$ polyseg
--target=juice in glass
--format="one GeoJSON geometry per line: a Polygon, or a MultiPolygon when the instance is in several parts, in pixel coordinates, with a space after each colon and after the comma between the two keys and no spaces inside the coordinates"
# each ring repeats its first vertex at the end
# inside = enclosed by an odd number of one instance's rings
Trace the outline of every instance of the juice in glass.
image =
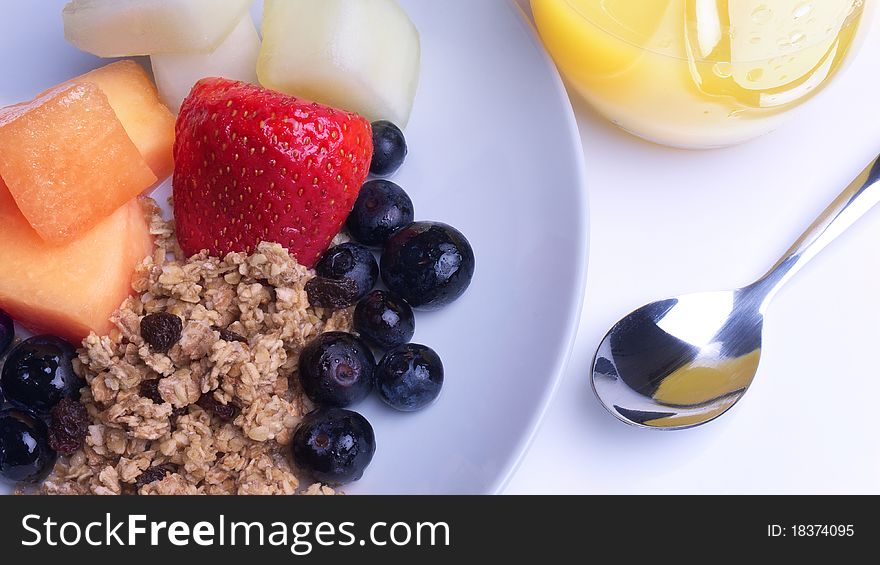
{"type": "Polygon", "coordinates": [[[865,1],[875,0],[531,0],[532,11],[543,41],[570,84],[601,113],[621,127],[650,141],[686,148],[704,148],[731,145],[760,135],[775,128],[783,114],[811,97],[834,76],[854,44],[865,1]]]}

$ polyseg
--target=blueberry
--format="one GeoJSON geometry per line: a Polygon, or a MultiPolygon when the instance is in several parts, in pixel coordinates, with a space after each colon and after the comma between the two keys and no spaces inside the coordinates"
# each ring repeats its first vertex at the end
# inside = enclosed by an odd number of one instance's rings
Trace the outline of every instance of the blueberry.
{"type": "Polygon", "coordinates": [[[3,355],[14,339],[14,327],[13,320],[4,312],[0,309],[0,356],[3,355]]]}
{"type": "Polygon", "coordinates": [[[347,222],[348,230],[354,239],[365,245],[373,247],[382,247],[395,232],[409,224],[414,220],[414,207],[410,198],[402,188],[395,183],[385,180],[372,180],[363,185],[347,222]]]}
{"type": "Polygon", "coordinates": [[[373,155],[370,169],[371,173],[381,176],[389,175],[398,170],[403,163],[408,151],[406,142],[403,132],[394,124],[387,121],[377,121],[372,124],[373,140],[373,155]]]}
{"type": "Polygon", "coordinates": [[[60,338],[48,335],[43,335],[30,338],[18,344],[8,355],[0,377],[5,398],[16,406],[32,410],[42,416],[48,414],[52,407],[65,397],[79,399],[79,390],[85,383],[74,373],[72,361],[77,352],[71,344],[60,338]]]}
{"type": "Polygon", "coordinates": [[[444,381],[444,372],[441,358],[429,347],[417,344],[405,344],[390,351],[384,356],[377,367],[376,388],[382,400],[395,409],[403,411],[416,411],[430,404],[438,397],[444,381]]]}
{"type": "Polygon", "coordinates": [[[33,483],[40,481],[51,471],[57,454],[48,446],[48,431],[45,423],[30,412],[13,408],[0,410],[0,476],[10,481],[33,483]]]}
{"type": "Polygon", "coordinates": [[[359,480],[370,463],[375,452],[376,446],[373,428],[363,416],[355,412],[338,408],[321,408],[310,413],[303,418],[295,431],[291,445],[294,460],[297,466],[318,481],[335,486],[359,480]]]}
{"type": "Polygon", "coordinates": [[[355,330],[370,343],[386,351],[411,340],[415,331],[415,320],[412,308],[399,296],[391,292],[379,290],[375,290],[358,303],[354,311],[353,319],[355,330]]]}
{"type": "Polygon", "coordinates": [[[396,233],[385,246],[381,261],[382,278],[388,288],[402,297],[415,309],[434,310],[452,302],[462,295],[468,287],[473,276],[475,265],[474,253],[466,238],[456,229],[440,222],[414,222],[396,233]]]}
{"type": "Polygon", "coordinates": [[[367,343],[354,335],[342,332],[327,332],[314,339],[302,350],[299,361],[299,380],[305,393],[312,401],[323,405],[343,407],[351,405],[367,397],[373,387],[375,368],[375,361],[367,343]]]}
{"type": "Polygon", "coordinates": [[[375,285],[379,276],[379,267],[371,251],[364,246],[354,243],[344,243],[328,250],[316,264],[315,269],[318,276],[334,280],[348,279],[354,282],[357,287],[355,302],[370,292],[375,285]]]}

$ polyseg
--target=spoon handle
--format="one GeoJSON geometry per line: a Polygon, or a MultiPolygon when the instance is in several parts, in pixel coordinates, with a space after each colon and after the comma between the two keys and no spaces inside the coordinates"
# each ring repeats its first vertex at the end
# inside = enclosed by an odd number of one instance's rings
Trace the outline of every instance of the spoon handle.
{"type": "Polygon", "coordinates": [[[750,287],[761,295],[761,308],[762,312],[779,289],[786,283],[811,259],[876,205],[880,202],[880,157],[878,157],[841,193],[794,244],[769,272],[750,287]]]}

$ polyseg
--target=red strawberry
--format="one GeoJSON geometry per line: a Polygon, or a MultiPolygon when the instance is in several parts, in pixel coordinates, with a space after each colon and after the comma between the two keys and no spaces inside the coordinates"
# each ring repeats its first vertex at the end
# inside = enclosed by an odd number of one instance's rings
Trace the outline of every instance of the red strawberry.
{"type": "Polygon", "coordinates": [[[177,121],[174,151],[175,166],[173,193],[178,240],[184,252],[191,255],[206,249],[213,255],[222,256],[231,251],[252,251],[262,240],[280,243],[305,266],[311,267],[326,250],[348,216],[368,173],[372,156],[371,124],[360,116],[296,98],[250,84],[218,78],[208,78],[198,82],[183,104],[177,121]]]}

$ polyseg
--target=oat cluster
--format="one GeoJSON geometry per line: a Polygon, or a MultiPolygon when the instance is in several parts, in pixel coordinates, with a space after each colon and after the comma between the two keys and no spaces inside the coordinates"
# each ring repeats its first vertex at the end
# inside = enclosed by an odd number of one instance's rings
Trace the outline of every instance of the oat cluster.
{"type": "Polygon", "coordinates": [[[350,331],[351,310],[332,311],[310,306],[304,286],[315,274],[301,265],[277,244],[261,243],[253,254],[231,253],[222,259],[202,254],[182,259],[171,222],[164,222],[154,208],[150,228],[156,239],[155,253],[141,264],[132,280],[135,292],[112,317],[116,329],[106,336],[91,335],[84,341],[74,368],[87,383],[80,398],[91,420],[83,448],[60,460],[41,488],[47,494],[331,494],[328,486],[301,484],[286,448],[301,417],[314,408],[302,392],[295,375],[300,351],[310,339],[326,331],[350,331]],[[141,336],[141,321],[146,315],[161,312],[174,314],[183,321],[179,340],[165,352],[157,351],[141,336]]]}

